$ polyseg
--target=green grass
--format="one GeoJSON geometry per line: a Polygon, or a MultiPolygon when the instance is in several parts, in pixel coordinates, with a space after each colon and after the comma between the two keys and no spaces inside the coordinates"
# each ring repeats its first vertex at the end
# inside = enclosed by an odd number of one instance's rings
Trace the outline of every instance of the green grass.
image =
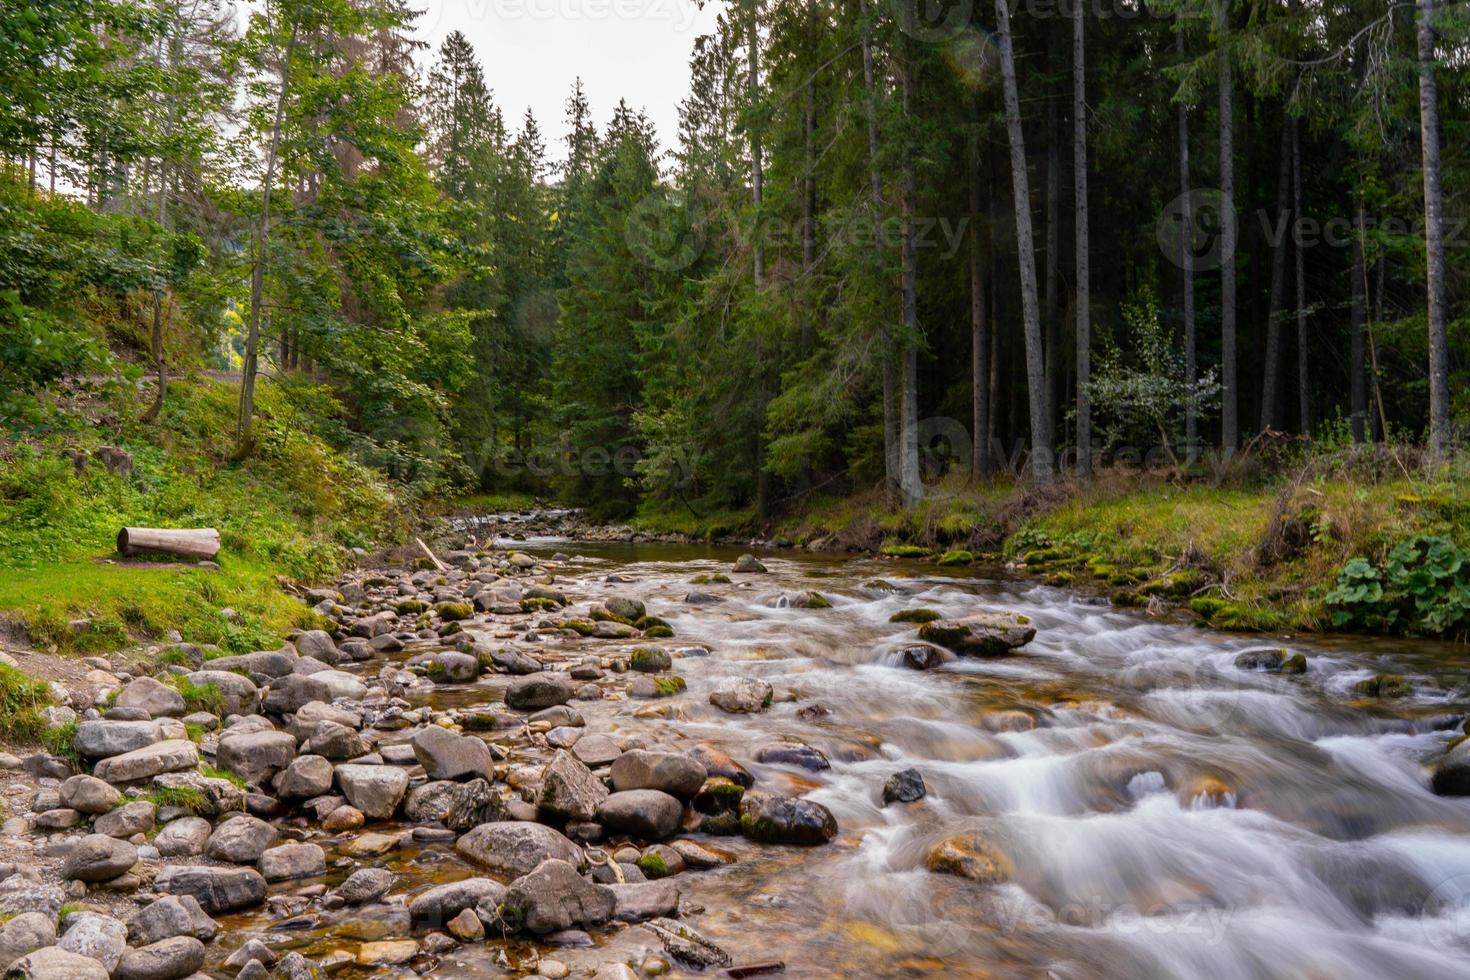
{"type": "Polygon", "coordinates": [[[0,739],[9,744],[25,744],[39,741],[48,730],[40,712],[55,701],[48,686],[5,664],[0,664],[0,739]]]}
{"type": "Polygon", "coordinates": [[[219,769],[206,763],[202,763],[197,770],[205,777],[226,780],[241,790],[249,788],[246,781],[235,773],[219,769]]]}
{"type": "Polygon", "coordinates": [[[69,760],[75,765],[80,765],[81,759],[75,748],[74,743],[78,722],[74,720],[65,724],[49,727],[42,732],[40,739],[43,746],[53,755],[69,760]]]}
{"type": "Polygon", "coordinates": [[[186,713],[203,711],[222,716],[226,712],[223,694],[218,685],[212,683],[195,684],[183,677],[174,677],[171,684],[184,699],[186,713]]]}
{"type": "MultiPolygon", "coordinates": [[[[177,787],[156,787],[137,798],[153,803],[157,808],[178,807],[196,815],[204,811],[207,802],[202,791],[191,786],[179,786],[177,787]]],[[[122,803],[131,802],[125,799],[122,803]]]]}

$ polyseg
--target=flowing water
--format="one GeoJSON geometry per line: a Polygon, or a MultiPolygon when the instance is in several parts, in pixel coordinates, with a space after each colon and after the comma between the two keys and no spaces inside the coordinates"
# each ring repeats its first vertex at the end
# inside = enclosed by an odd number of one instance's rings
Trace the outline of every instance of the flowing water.
{"type": "MultiPolygon", "coordinates": [[[[788,554],[762,556],[771,573],[691,587],[692,576],[728,571],[735,552],[668,545],[587,544],[535,538],[521,545],[536,553],[568,552],[557,574],[581,600],[623,593],[642,599],[677,630],[671,648],[705,645],[710,655],[675,658],[689,692],[669,701],[574,702],[594,730],[680,748],[710,742],[748,765],[761,788],[808,796],[830,808],[842,829],[836,842],[812,849],[764,846],[735,838],[700,838],[739,858],[724,868],[680,875],[691,925],[732,952],[737,964],[782,959],[788,976],[1365,978],[1470,977],[1470,803],[1431,794],[1426,766],[1456,734],[1464,715],[1463,648],[1378,640],[1290,639],[1286,645],[1307,655],[1310,671],[1297,678],[1242,671],[1235,656],[1280,641],[1228,635],[1112,609],[1096,599],[992,571],[938,571],[926,564],[788,554]],[[999,608],[1030,616],[1038,638],[1016,656],[954,660],[924,673],[899,666],[899,651],[914,640],[914,626],[888,622],[893,612],[918,606],[952,616],[999,608]],[[934,843],[962,831],[980,834],[1008,872],[1008,884],[985,885],[925,870],[925,854],[934,843]],[[757,675],[777,688],[777,704],[758,716],[729,716],[708,705],[709,690],[729,675],[757,675]],[[818,772],[753,762],[760,745],[791,736],[825,752],[832,768],[818,772]],[[1405,674],[1417,685],[1414,697],[1396,701],[1357,701],[1353,683],[1382,671],[1405,674]],[[882,806],[878,793],[888,775],[916,766],[929,788],[922,802],[882,806]],[[832,609],[792,608],[786,597],[803,588],[821,592],[832,609]],[[681,600],[692,587],[724,597],[718,605],[694,607],[681,600]],[[634,717],[651,703],[667,707],[668,717],[634,717]]],[[[529,943],[490,943],[454,951],[433,972],[441,976],[519,976],[542,951],[529,943]]],[[[637,957],[658,945],[650,933],[632,925],[593,932],[594,948],[553,952],[574,967],[637,957]]],[[[325,913],[297,943],[317,953],[401,928],[401,922],[325,913]]],[[[445,881],[472,873],[446,844],[396,850],[381,860],[415,882],[445,881]]],[[[612,652],[636,643],[544,638],[535,649],[572,658],[612,652]]],[[[504,684],[491,679],[433,695],[440,707],[493,703],[504,684]]],[[[241,929],[280,929],[258,918],[239,917],[241,929]]]]}

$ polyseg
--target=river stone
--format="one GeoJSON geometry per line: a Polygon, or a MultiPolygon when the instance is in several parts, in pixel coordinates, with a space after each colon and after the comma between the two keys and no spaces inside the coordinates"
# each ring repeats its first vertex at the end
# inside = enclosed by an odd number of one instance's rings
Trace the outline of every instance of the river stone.
{"type": "Polygon", "coordinates": [[[163,741],[119,755],[111,756],[97,763],[94,773],[97,777],[114,784],[125,783],[150,778],[165,773],[193,769],[197,767],[199,760],[197,747],[192,742],[180,739],[163,741]]]}
{"type": "Polygon", "coordinates": [[[157,817],[157,806],[150,801],[141,800],[128,803],[96,818],[94,822],[94,832],[116,838],[125,839],[141,833],[145,834],[154,827],[157,817]]]}
{"type": "Polygon", "coordinates": [[[313,658],[330,665],[335,665],[341,658],[341,654],[331,636],[327,632],[320,630],[308,630],[297,634],[293,639],[292,644],[300,656],[313,658]]]}
{"type": "Polygon", "coordinates": [[[756,761],[764,764],[785,765],[793,766],[815,772],[831,769],[830,763],[823,753],[813,747],[799,741],[787,739],[763,745],[756,753],[756,761]]]}
{"type": "Polygon", "coordinates": [[[756,678],[742,677],[731,677],[723,680],[709,696],[709,703],[729,713],[753,713],[762,711],[771,704],[773,697],[773,690],[770,684],[756,678]]]}
{"type": "Polygon", "coordinates": [[[87,814],[105,814],[123,800],[121,792],[105,781],[89,775],[79,774],[69,778],[59,787],[59,801],[61,805],[87,814]]]}
{"type": "Polygon", "coordinates": [[[194,816],[186,816],[166,824],[154,839],[153,844],[163,857],[189,857],[199,855],[203,853],[213,829],[207,819],[194,816]]]}
{"type": "Polygon", "coordinates": [[[205,942],[213,940],[219,932],[219,927],[192,895],[166,895],[132,914],[125,922],[129,943],[136,946],[144,946],[176,936],[191,936],[205,942]]]}
{"type": "Polygon", "coordinates": [[[314,735],[320,721],[331,721],[350,729],[356,730],[361,728],[363,724],[361,714],[320,701],[312,701],[302,706],[293,716],[287,728],[300,742],[306,742],[314,735]]]}
{"type": "Polygon", "coordinates": [[[266,849],[259,857],[258,868],[267,882],[276,882],[324,875],[326,870],[325,851],[315,843],[288,843],[266,849]]]}
{"type": "Polygon", "coordinates": [[[84,818],[81,813],[73,809],[57,807],[52,809],[42,811],[36,815],[33,821],[35,828],[45,830],[65,830],[72,829],[81,825],[84,818]]]}
{"type": "Polygon", "coordinates": [[[478,678],[480,667],[478,658],[465,653],[446,651],[434,655],[428,675],[435,681],[442,683],[471,683],[478,678]]]}
{"type": "Polygon", "coordinates": [[[612,763],[611,776],[613,788],[618,791],[645,789],[659,790],[683,800],[691,799],[704,783],[708,773],[703,764],[688,755],[676,752],[637,749],[623,754],[612,763]]]}
{"type": "Polygon", "coordinates": [[[606,610],[614,615],[630,621],[635,621],[646,615],[646,607],[644,602],[635,598],[624,596],[613,596],[604,601],[603,605],[606,610]]]}
{"type": "Polygon", "coordinates": [[[353,702],[361,700],[367,694],[367,687],[363,680],[355,674],[337,669],[328,669],[312,674],[311,678],[327,686],[328,697],[321,699],[330,702],[341,700],[353,702]]]}
{"type": "Polygon", "coordinates": [[[205,948],[199,940],[191,936],[175,936],[143,947],[127,949],[123,954],[112,980],[180,980],[198,971],[203,965],[205,957],[205,948]]]}
{"type": "Polygon", "coordinates": [[[1434,792],[1442,796],[1470,796],[1470,739],[1466,739],[1447,752],[1437,765],[1432,776],[1431,785],[1434,792]]]}
{"type": "Polygon", "coordinates": [[[509,925],[540,935],[577,927],[599,925],[608,921],[614,915],[615,901],[613,894],[604,886],[588,881],[568,862],[553,858],[541,862],[535,869],[512,882],[499,908],[502,919],[509,925]]]}
{"type": "Polygon", "coordinates": [[[605,766],[616,760],[623,752],[615,740],[603,733],[584,734],[573,746],[571,751],[581,762],[592,768],[605,766]]]}
{"type": "Polygon", "coordinates": [[[242,815],[223,822],[215,829],[208,842],[205,853],[211,859],[239,864],[252,864],[259,860],[263,852],[279,839],[279,831],[271,824],[254,816],[242,815]]]}
{"type": "Polygon", "coordinates": [[[937,620],[919,625],[919,639],[943,646],[961,654],[985,656],[1003,655],[1027,644],[1035,637],[1036,631],[1026,617],[1010,613],[982,613],[957,619],[937,620]]]}
{"type": "Polygon", "coordinates": [[[767,568],[757,559],[752,554],[742,554],[735,562],[733,568],[733,572],[746,574],[755,573],[763,573],[767,572],[767,568]]]}
{"type": "Polygon", "coordinates": [[[609,620],[595,622],[594,629],[590,635],[595,638],[606,639],[624,639],[639,636],[639,631],[633,626],[609,620]]]}
{"type": "Polygon", "coordinates": [[[350,804],[362,812],[366,817],[376,819],[387,819],[391,817],[407,791],[409,780],[408,772],[397,767],[357,764],[344,764],[336,767],[335,773],[338,786],[350,804]]]}
{"type": "Polygon", "coordinates": [[[516,678],[509,684],[504,700],[509,707],[524,710],[536,710],[564,704],[573,698],[574,689],[569,679],[558,673],[543,672],[516,678]]]}
{"type": "Polygon", "coordinates": [[[115,970],[122,955],[127,946],[127,932],[124,924],[110,916],[87,911],[68,917],[66,930],[56,944],[65,951],[89,957],[99,962],[110,972],[115,970]]]}
{"type": "Polygon", "coordinates": [[[547,858],[556,858],[580,867],[583,855],[577,845],[552,828],[541,824],[511,821],[481,823],[458,839],[456,849],[461,855],[501,874],[517,876],[527,874],[547,858]]]}
{"type": "Polygon", "coordinates": [[[190,684],[197,686],[211,685],[220,691],[225,714],[248,714],[255,711],[259,704],[259,688],[250,678],[227,670],[212,668],[219,661],[211,661],[211,668],[188,674],[185,678],[190,684]]]}
{"type": "Polygon", "coordinates": [[[416,927],[435,929],[442,928],[452,919],[463,911],[474,908],[482,902],[493,907],[502,901],[506,893],[505,886],[491,879],[475,877],[432,887],[417,895],[408,902],[408,910],[416,927]]]}
{"type": "Polygon", "coordinates": [[[273,786],[280,797],[290,799],[310,798],[327,794],[331,789],[334,771],[331,762],[322,756],[308,754],[297,757],[273,778],[273,786]]]}
{"type": "Polygon", "coordinates": [[[198,816],[217,816],[246,809],[245,792],[226,778],[208,776],[196,771],[181,771],[161,774],[153,778],[153,786],[168,789],[185,789],[198,793],[201,801],[198,816]]]}
{"type": "Polygon", "coordinates": [[[304,746],[306,751],[333,760],[346,760],[355,759],[367,754],[370,750],[369,744],[359,732],[352,728],[334,721],[324,719],[317,723],[315,730],[304,746]]]}
{"type": "Polygon", "coordinates": [[[183,715],[185,708],[185,700],[178,691],[150,677],[143,676],[131,681],[118,695],[114,703],[118,707],[140,709],[147,711],[151,717],[178,716],[183,715]]]}
{"type": "Polygon", "coordinates": [[[162,870],[155,880],[155,888],[165,894],[193,896],[206,913],[213,915],[259,904],[265,898],[266,880],[253,868],[238,868],[187,866],[170,866],[162,870]]]}
{"type": "Polygon", "coordinates": [[[111,880],[127,872],[138,860],[137,848],[132,844],[103,834],[94,833],[83,837],[71,846],[63,865],[62,874],[65,879],[94,883],[111,880]]]}
{"type": "Polygon", "coordinates": [[[648,839],[660,839],[668,837],[679,829],[683,808],[678,799],[666,793],[652,789],[637,789],[612,793],[600,805],[597,812],[598,821],[610,830],[648,839]]]}
{"type": "Polygon", "coordinates": [[[624,922],[636,922],[659,917],[673,917],[677,912],[680,896],[679,888],[674,881],[666,879],[657,881],[611,884],[606,886],[614,895],[614,919],[624,922]]]}
{"type": "Polygon", "coordinates": [[[268,714],[281,715],[293,713],[312,701],[330,702],[333,698],[332,688],[321,674],[297,674],[293,673],[273,680],[265,691],[262,700],[262,711],[268,714]]]}
{"type": "Polygon", "coordinates": [[[940,647],[930,644],[920,643],[908,644],[900,650],[898,654],[901,666],[913,670],[928,670],[940,667],[953,655],[949,654],[940,647]]]}
{"type": "Polygon", "coordinates": [[[491,662],[500,670],[509,674],[522,676],[536,673],[542,670],[541,664],[527,655],[511,649],[503,648],[490,652],[491,662]]]}
{"type": "Polygon", "coordinates": [[[9,965],[7,976],[30,980],[109,980],[109,970],[97,960],[52,946],[48,946],[32,952],[9,965]]]}
{"type": "Polygon", "coordinates": [[[403,805],[403,813],[406,820],[417,823],[431,823],[444,821],[452,804],[457,783],[449,780],[434,780],[415,787],[408,792],[403,805]]]}
{"type": "Polygon", "coordinates": [[[920,772],[914,768],[908,768],[893,774],[885,783],[882,789],[882,799],[885,806],[895,802],[914,802],[926,796],[926,787],[920,772]]]}
{"type": "Polygon", "coordinates": [[[87,720],[78,725],[73,738],[73,749],[85,759],[100,759],[120,755],[150,746],[161,741],[163,736],[157,723],[152,721],[133,721],[87,720]]]}
{"type": "Polygon", "coordinates": [[[414,755],[430,780],[455,780],[477,777],[494,778],[494,760],[486,743],[478,737],[457,734],[437,725],[430,725],[412,735],[411,742],[414,755]]]}
{"type": "Polygon", "coordinates": [[[14,874],[0,882],[0,916],[11,916],[28,912],[42,912],[55,920],[66,897],[60,884],[34,882],[19,874],[14,874]]]}
{"type": "Polygon", "coordinates": [[[396,879],[394,874],[389,870],[380,868],[362,868],[355,871],[335,889],[334,894],[348,905],[358,905],[376,901],[384,896],[392,887],[396,879]]]}
{"type": "Polygon", "coordinates": [[[399,939],[365,942],[360,946],[357,956],[357,963],[362,966],[390,966],[406,964],[418,954],[419,948],[418,943],[412,939],[399,939]]]}
{"type": "Polygon", "coordinates": [[[256,674],[274,678],[280,678],[291,674],[294,670],[298,655],[294,650],[283,649],[274,651],[258,651],[246,654],[222,657],[208,661],[211,670],[231,672],[248,675],[256,674]]]}
{"type": "Polygon", "coordinates": [[[826,807],[813,801],[789,797],[758,791],[749,791],[742,798],[739,811],[742,831],[746,836],[764,843],[808,845],[820,845],[832,840],[839,830],[834,817],[826,807]]]}
{"type": "Polygon", "coordinates": [[[40,912],[20,913],[0,926],[0,972],[16,960],[36,950],[53,945],[56,941],[55,925],[52,918],[40,912]]]}
{"type": "Polygon", "coordinates": [[[690,750],[689,755],[703,765],[710,777],[723,777],[745,788],[752,787],[755,778],[748,770],[722,751],[712,746],[701,744],[690,750]]]}
{"type": "Polygon", "coordinates": [[[970,833],[963,833],[941,840],[926,853],[925,865],[931,872],[954,875],[985,884],[1002,883],[1010,878],[1009,867],[1004,858],[993,850],[981,836],[970,833]]]}
{"type": "Polygon", "coordinates": [[[564,750],[557,750],[552,759],[543,767],[536,804],[540,811],[562,819],[586,821],[594,817],[599,806],[608,794],[606,787],[588,768],[573,755],[564,750]]]}
{"type": "Polygon", "coordinates": [[[274,775],[287,767],[296,756],[297,746],[295,738],[289,732],[271,731],[238,733],[228,731],[221,735],[216,752],[217,767],[240,777],[253,786],[267,786],[274,775]]]}
{"type": "Polygon", "coordinates": [[[629,665],[632,670],[645,673],[656,673],[670,669],[672,665],[672,658],[668,652],[660,648],[643,647],[634,650],[630,656],[629,665]]]}

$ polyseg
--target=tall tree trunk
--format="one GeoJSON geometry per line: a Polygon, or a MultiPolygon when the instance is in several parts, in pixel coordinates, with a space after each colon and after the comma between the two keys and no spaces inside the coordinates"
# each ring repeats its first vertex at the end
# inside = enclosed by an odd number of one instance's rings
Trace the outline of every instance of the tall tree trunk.
{"type": "MultiPolygon", "coordinates": [[[[1063,372],[1060,318],[1058,312],[1060,205],[1060,168],[1055,98],[1048,98],[1046,113],[1045,190],[1045,234],[1042,298],[1042,316],[1044,335],[1045,399],[1047,429],[1054,440],[1058,437],[1057,415],[1059,404],[1060,376],[1063,372]]],[[[1051,68],[1051,47],[1048,43],[1048,68],[1051,68]]]]}
{"type": "Polygon", "coordinates": [[[1013,192],[1020,274],[1026,368],[1028,388],[1033,477],[1040,483],[1050,482],[1053,474],[1052,446],[1045,407],[1044,365],[1037,288],[1029,183],[1020,110],[1008,0],[995,0],[1008,138],[1010,149],[1013,192]]]}
{"type": "Polygon", "coordinates": [[[1239,445],[1236,331],[1236,231],[1234,191],[1233,132],[1233,86],[1229,47],[1230,0],[1221,0],[1218,24],[1219,41],[1218,62],[1219,144],[1222,219],[1221,240],[1222,257],[1221,274],[1221,336],[1222,352],[1221,393],[1222,402],[1221,425],[1222,449],[1228,457],[1239,445]]]}
{"type": "Polygon", "coordinates": [[[1357,210],[1357,233],[1354,237],[1351,274],[1350,357],[1350,421],[1353,441],[1358,444],[1364,443],[1368,436],[1369,425],[1366,384],[1365,337],[1367,314],[1367,275],[1363,243],[1365,219],[1363,203],[1359,202],[1357,210]]]}
{"type": "Polygon", "coordinates": [[[280,65],[281,84],[276,106],[262,187],[262,208],[258,221],[251,284],[250,312],[243,368],[235,457],[244,458],[253,451],[253,406],[264,297],[265,262],[268,250],[270,229],[270,205],[285,109],[289,90],[291,62],[297,38],[297,27],[293,25],[280,65]]]}
{"type": "Polygon", "coordinates": [[[983,219],[984,200],[981,183],[981,154],[979,137],[977,133],[972,136],[969,172],[970,193],[969,224],[972,371],[972,448],[971,471],[974,476],[989,474],[990,468],[988,432],[989,424],[989,345],[984,276],[983,272],[984,252],[980,238],[980,223],[983,219]]]}
{"type": "MultiPolygon", "coordinates": [[[[917,191],[915,165],[909,139],[904,135],[901,145],[900,209],[902,229],[901,254],[901,316],[904,333],[902,349],[903,356],[900,447],[900,492],[905,509],[915,508],[924,496],[919,464],[918,435],[917,351],[921,339],[917,315],[917,254],[915,227],[917,191]]],[[[896,65],[900,85],[902,111],[905,119],[911,118],[915,90],[914,67],[908,41],[912,28],[913,7],[904,3],[902,13],[907,31],[898,38],[896,65]]]]}
{"type": "Polygon", "coordinates": [[[754,221],[752,232],[753,250],[753,282],[757,290],[763,288],[765,276],[764,246],[761,224],[763,197],[763,151],[759,125],[756,118],[759,78],[759,36],[756,0],[749,0],[749,17],[747,43],[748,67],[747,91],[750,104],[751,119],[749,140],[752,163],[752,198],[754,221]]]}
{"type": "Polygon", "coordinates": [[[1291,164],[1290,119],[1284,115],[1280,139],[1276,210],[1278,226],[1275,233],[1280,237],[1273,248],[1267,333],[1264,356],[1260,425],[1262,431],[1277,425],[1277,400],[1280,369],[1280,331],[1285,295],[1286,255],[1290,240],[1290,229],[1293,216],[1290,210],[1291,164]]]}
{"type": "MultiPolygon", "coordinates": [[[[1305,436],[1310,436],[1312,429],[1310,394],[1308,327],[1305,270],[1305,250],[1293,236],[1297,336],[1299,413],[1300,431],[1305,436]]],[[[1292,140],[1293,212],[1295,220],[1300,221],[1305,214],[1301,179],[1300,122],[1299,117],[1291,116],[1292,140]]]]}
{"type": "MultiPolygon", "coordinates": [[[[1191,465],[1197,462],[1199,453],[1199,409],[1193,390],[1197,375],[1197,344],[1193,253],[1192,249],[1193,219],[1191,204],[1188,109],[1181,101],[1176,107],[1178,138],[1178,154],[1180,179],[1181,245],[1178,259],[1181,272],[1185,351],[1185,378],[1190,393],[1186,401],[1186,462],[1191,465]]],[[[1182,62],[1185,53],[1185,42],[1181,20],[1176,35],[1176,50],[1182,62]]]]}
{"type": "MultiPolygon", "coordinates": [[[[870,189],[873,209],[873,239],[878,270],[882,271],[887,263],[882,234],[882,220],[884,211],[879,156],[879,142],[877,118],[877,96],[871,31],[865,18],[862,39],[862,48],[868,144],[870,189]]],[[[879,316],[880,341],[882,348],[883,423],[885,476],[885,496],[891,504],[898,502],[899,472],[899,432],[893,340],[891,326],[885,316],[879,316]]]]}
{"type": "Polygon", "coordinates": [[[797,295],[804,297],[805,310],[801,314],[801,351],[804,356],[812,350],[814,331],[813,325],[819,306],[817,298],[812,291],[816,262],[816,194],[814,137],[815,133],[815,73],[806,83],[803,125],[803,146],[804,174],[802,188],[802,234],[803,288],[797,295]]]}
{"type": "Polygon", "coordinates": [[[1433,0],[1418,0],[1417,34],[1422,161],[1424,190],[1427,304],[1430,405],[1429,446],[1432,457],[1438,460],[1449,446],[1451,422],[1448,385],[1447,299],[1446,291],[1442,188],[1440,166],[1440,142],[1434,45],[1433,0]]]}
{"type": "Polygon", "coordinates": [[[1085,83],[1085,5],[1077,0],[1073,1],[1074,50],[1073,81],[1074,179],[1076,256],[1076,426],[1077,470],[1079,477],[1086,479],[1092,476],[1091,444],[1090,365],[1090,264],[1086,90],[1085,83]]]}

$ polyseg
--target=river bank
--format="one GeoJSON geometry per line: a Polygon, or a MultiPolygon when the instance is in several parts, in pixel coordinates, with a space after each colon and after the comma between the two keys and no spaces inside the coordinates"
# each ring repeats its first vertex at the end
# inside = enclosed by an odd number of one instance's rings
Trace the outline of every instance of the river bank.
{"type": "MultiPolygon", "coordinates": [[[[789,976],[1153,976],[1458,976],[1470,961],[1454,938],[1459,907],[1440,886],[1470,872],[1470,810],[1430,790],[1431,775],[1466,715],[1455,647],[1394,641],[1256,643],[1108,607],[1015,571],[795,551],[749,560],[715,545],[566,541],[523,519],[427,557],[361,569],[303,597],[329,629],[296,634],[288,647],[238,656],[181,643],[95,659],[40,699],[51,748],[2,758],[13,873],[0,881],[0,913],[44,911],[63,951],[90,935],[133,976],[399,975],[633,977],[694,974],[699,957],[749,968],[781,962],[789,976]],[[977,632],[943,625],[979,613],[1001,614],[977,632]],[[165,939],[147,923],[167,918],[177,932],[165,939]]],[[[0,940],[47,938],[40,921],[18,913],[0,940]]]]}

